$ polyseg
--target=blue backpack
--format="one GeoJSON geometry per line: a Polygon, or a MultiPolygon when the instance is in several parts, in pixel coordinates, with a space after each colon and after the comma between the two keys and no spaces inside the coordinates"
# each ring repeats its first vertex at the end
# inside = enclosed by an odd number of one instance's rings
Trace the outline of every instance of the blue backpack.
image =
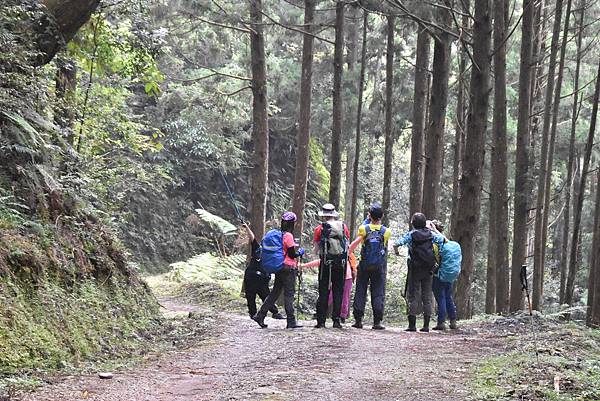
{"type": "Polygon", "coordinates": [[[454,241],[449,241],[441,246],[439,251],[440,255],[440,267],[438,273],[439,280],[443,282],[452,283],[457,279],[461,271],[462,255],[461,247],[459,243],[454,241]]]}
{"type": "Polygon", "coordinates": [[[384,234],[385,236],[386,228],[382,226],[380,230],[371,230],[370,224],[365,225],[366,234],[362,248],[361,262],[369,269],[374,269],[382,267],[386,260],[386,252],[384,234]]]}
{"type": "Polygon", "coordinates": [[[261,257],[260,261],[261,267],[267,274],[276,273],[283,268],[284,261],[283,238],[283,232],[279,230],[273,229],[266,233],[261,242],[261,257]]]}

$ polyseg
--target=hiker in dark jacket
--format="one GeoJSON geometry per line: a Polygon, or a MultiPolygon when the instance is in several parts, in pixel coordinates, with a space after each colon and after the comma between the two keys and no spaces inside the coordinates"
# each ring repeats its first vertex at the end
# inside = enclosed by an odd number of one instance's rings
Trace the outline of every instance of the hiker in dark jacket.
{"type": "Polygon", "coordinates": [[[358,245],[362,244],[360,261],[357,274],[355,295],[353,305],[353,313],[355,320],[353,327],[362,329],[366,300],[367,291],[370,287],[371,300],[374,322],[372,329],[379,330],[385,329],[382,323],[384,313],[385,295],[385,289],[387,274],[387,245],[392,232],[382,225],[383,210],[380,204],[376,202],[371,205],[369,211],[369,223],[361,225],[357,237],[350,246],[349,252],[353,251],[358,245]]]}
{"type": "MultiPolygon", "coordinates": [[[[297,267],[295,259],[301,257],[305,252],[303,248],[296,249],[297,245],[294,240],[293,235],[294,228],[297,217],[293,212],[286,212],[282,215],[281,224],[281,229],[278,233],[282,246],[281,252],[283,253],[283,265],[279,268],[275,274],[275,280],[272,291],[262,305],[260,309],[252,319],[256,321],[262,329],[267,327],[264,321],[268,311],[274,306],[276,301],[283,292],[284,296],[284,305],[287,317],[287,328],[300,328],[295,319],[294,300],[297,271],[297,267]]],[[[264,257],[265,249],[263,245],[261,257],[264,263],[264,257]]],[[[264,237],[266,238],[271,232],[264,237]]]]}
{"type": "Polygon", "coordinates": [[[334,205],[329,203],[324,205],[318,215],[323,219],[323,223],[317,226],[314,231],[313,242],[315,252],[319,255],[320,259],[318,281],[318,298],[316,307],[317,313],[317,324],[314,328],[324,328],[327,314],[329,294],[331,288],[333,300],[332,319],[334,328],[342,328],[341,321],[341,310],[347,265],[349,236],[349,231],[345,223],[337,219],[339,215],[334,205]]]}
{"type": "MultiPolygon", "coordinates": [[[[246,267],[244,277],[244,285],[249,315],[251,319],[257,313],[256,298],[258,295],[264,303],[270,292],[269,286],[270,278],[270,274],[268,274],[260,267],[260,246],[254,234],[248,225],[244,223],[243,226],[246,231],[250,245],[250,254],[249,261],[246,267]]],[[[274,319],[286,319],[278,310],[277,306],[275,304],[270,310],[274,319]]]]}
{"type": "Polygon", "coordinates": [[[409,310],[408,314],[409,326],[406,331],[416,331],[416,316],[419,310],[420,300],[423,305],[424,320],[421,332],[429,332],[429,327],[430,319],[433,312],[432,287],[433,275],[436,264],[433,247],[433,243],[443,244],[445,240],[444,237],[433,233],[430,229],[426,227],[427,220],[424,214],[420,213],[416,213],[412,216],[411,223],[413,229],[401,237],[395,242],[394,247],[395,254],[399,255],[398,249],[400,246],[407,245],[409,253],[408,263],[407,282],[408,283],[407,294],[409,310]]]}

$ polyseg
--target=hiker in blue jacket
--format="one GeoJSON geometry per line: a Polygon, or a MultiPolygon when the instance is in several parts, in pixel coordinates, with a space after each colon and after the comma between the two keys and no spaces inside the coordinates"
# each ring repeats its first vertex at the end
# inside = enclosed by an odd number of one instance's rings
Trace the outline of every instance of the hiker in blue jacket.
{"type": "MultiPolygon", "coordinates": [[[[460,245],[456,243],[452,244],[446,241],[439,249],[438,253],[440,260],[438,260],[440,268],[434,276],[432,286],[433,292],[438,308],[437,324],[432,330],[446,330],[446,316],[448,316],[450,323],[450,329],[458,329],[456,322],[457,316],[456,307],[452,297],[452,288],[456,276],[449,274],[445,274],[444,265],[451,263],[456,265],[458,272],[460,272],[460,266],[462,258],[460,250],[460,245]],[[450,254],[450,245],[455,246],[452,250],[454,254],[450,254]],[[450,256],[453,260],[447,261],[443,259],[450,256]]],[[[438,232],[441,236],[445,227],[437,220],[430,221],[433,226],[431,231],[438,232]]]]}
{"type": "Polygon", "coordinates": [[[262,305],[260,309],[252,319],[256,321],[262,329],[267,327],[264,321],[268,311],[274,306],[276,301],[283,292],[284,296],[284,305],[287,317],[287,328],[300,328],[295,318],[294,304],[294,300],[297,270],[297,265],[295,259],[301,257],[305,252],[302,247],[296,250],[297,246],[292,235],[297,217],[293,212],[288,211],[282,215],[280,231],[275,229],[268,232],[263,239],[261,243],[261,267],[268,273],[275,273],[275,279],[272,291],[262,305]]]}
{"type": "Polygon", "coordinates": [[[423,326],[420,331],[425,332],[429,332],[429,325],[431,316],[433,312],[432,287],[433,276],[436,263],[433,247],[434,242],[439,245],[445,243],[445,239],[442,235],[434,234],[427,226],[427,219],[423,213],[415,213],[411,219],[412,230],[401,237],[394,243],[394,253],[399,256],[398,247],[405,245],[408,247],[409,258],[407,262],[408,266],[407,279],[408,317],[409,325],[406,331],[416,332],[416,316],[419,310],[420,302],[422,302],[424,315],[423,326]]]}

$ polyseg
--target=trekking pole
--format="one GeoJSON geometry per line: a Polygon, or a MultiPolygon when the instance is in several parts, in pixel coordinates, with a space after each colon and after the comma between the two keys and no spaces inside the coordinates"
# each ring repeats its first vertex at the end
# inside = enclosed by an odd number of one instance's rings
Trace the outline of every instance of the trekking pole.
{"type": "Polygon", "coordinates": [[[537,337],[535,329],[532,308],[532,303],[531,303],[527,277],[527,265],[522,265],[520,272],[520,281],[522,286],[522,290],[525,291],[527,300],[529,313],[530,317],[532,331],[534,339],[534,343],[536,359],[539,368],[539,359],[539,354],[537,342],[537,337]]]}
{"type": "Polygon", "coordinates": [[[229,195],[231,201],[234,207],[235,212],[237,217],[242,224],[244,223],[244,220],[241,214],[237,204],[233,193],[226,179],[222,168],[219,165],[219,171],[226,188],[229,195]]]}
{"type": "MultiPolygon", "coordinates": [[[[299,320],[300,316],[300,308],[301,292],[302,288],[303,274],[302,270],[299,267],[297,272],[298,280],[298,288],[296,312],[297,316],[297,321],[299,320]]],[[[300,263],[302,263],[303,257],[302,255],[300,258],[300,263]]]]}

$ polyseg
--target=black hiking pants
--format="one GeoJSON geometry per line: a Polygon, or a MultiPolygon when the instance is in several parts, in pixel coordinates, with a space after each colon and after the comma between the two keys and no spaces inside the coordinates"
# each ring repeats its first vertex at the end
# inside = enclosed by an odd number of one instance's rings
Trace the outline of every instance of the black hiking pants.
{"type": "Polygon", "coordinates": [[[433,295],[432,291],[433,273],[424,269],[418,268],[414,268],[409,265],[408,276],[407,300],[409,305],[409,315],[419,315],[421,302],[422,302],[424,315],[431,316],[433,312],[433,295]]]}
{"type": "Polygon", "coordinates": [[[317,319],[317,323],[325,323],[328,306],[330,283],[332,292],[333,299],[332,320],[340,320],[341,309],[345,280],[345,265],[342,259],[328,261],[326,265],[322,260],[319,268],[318,295],[317,305],[316,303],[317,319]]]}
{"type": "MultiPolygon", "coordinates": [[[[251,318],[253,316],[257,313],[256,297],[258,296],[262,300],[263,304],[270,293],[269,284],[270,279],[259,275],[254,272],[246,272],[244,279],[245,290],[245,294],[247,302],[248,312],[251,318]]],[[[273,314],[280,312],[275,304],[269,311],[273,314]]]]}
{"type": "Polygon", "coordinates": [[[277,300],[283,292],[284,298],[284,309],[289,320],[295,316],[294,307],[294,300],[297,269],[294,267],[285,265],[282,270],[281,270],[275,274],[275,280],[272,290],[263,303],[257,315],[264,318],[267,314],[267,312],[273,308],[277,300]]]}
{"type": "Polygon", "coordinates": [[[379,323],[383,320],[385,299],[385,292],[387,273],[387,263],[379,267],[366,267],[363,263],[359,263],[356,282],[356,286],[353,305],[353,313],[355,320],[362,320],[365,311],[367,292],[370,288],[371,303],[373,312],[374,323],[379,323]]]}

